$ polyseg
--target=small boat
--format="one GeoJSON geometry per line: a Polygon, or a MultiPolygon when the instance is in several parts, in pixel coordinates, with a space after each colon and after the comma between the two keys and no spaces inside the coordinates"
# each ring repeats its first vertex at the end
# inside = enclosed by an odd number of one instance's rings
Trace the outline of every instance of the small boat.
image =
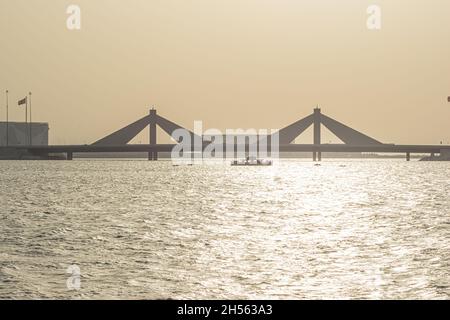
{"type": "Polygon", "coordinates": [[[273,164],[272,160],[258,159],[254,157],[248,157],[245,159],[239,160],[235,160],[231,162],[231,166],[270,166],[273,164]]]}

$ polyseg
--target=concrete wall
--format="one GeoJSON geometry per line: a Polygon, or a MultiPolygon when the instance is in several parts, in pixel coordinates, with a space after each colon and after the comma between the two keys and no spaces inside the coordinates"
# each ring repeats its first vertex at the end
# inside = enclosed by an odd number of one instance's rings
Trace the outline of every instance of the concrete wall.
{"type": "MultiPolygon", "coordinates": [[[[10,122],[8,126],[9,136],[8,141],[8,145],[11,146],[29,145],[30,129],[30,124],[15,122],[10,122]]],[[[48,123],[32,123],[31,127],[32,145],[48,145],[48,136],[49,128],[48,123]]],[[[7,127],[6,122],[0,122],[0,146],[6,146],[6,129],[7,127]]]]}

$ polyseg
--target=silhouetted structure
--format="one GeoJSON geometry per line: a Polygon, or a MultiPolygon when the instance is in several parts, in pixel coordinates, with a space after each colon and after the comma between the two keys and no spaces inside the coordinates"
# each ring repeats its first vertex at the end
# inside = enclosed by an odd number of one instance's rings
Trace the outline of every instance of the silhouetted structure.
{"type": "Polygon", "coordinates": [[[13,147],[22,146],[26,146],[30,144],[30,135],[31,137],[31,143],[34,145],[48,145],[48,137],[49,127],[48,123],[40,123],[32,122],[34,123],[16,122],[0,122],[0,147],[4,147],[8,146],[13,147]]]}
{"type": "MultiPolygon", "coordinates": [[[[188,130],[158,115],[156,110],[153,107],[148,115],[129,125],[92,144],[95,146],[116,146],[125,145],[129,142],[148,126],[149,128],[149,141],[150,145],[157,145],[157,125],[169,135],[173,137],[173,132],[178,129],[186,130],[190,134],[192,139],[194,138],[195,134],[188,130]]],[[[158,151],[148,151],[148,160],[158,160],[158,151]]]]}
{"type": "MultiPolygon", "coordinates": [[[[373,145],[381,145],[382,143],[337,121],[322,114],[320,108],[315,108],[313,114],[306,117],[280,130],[279,133],[280,144],[290,144],[299,136],[312,125],[314,126],[314,139],[313,144],[317,146],[321,145],[321,127],[322,123],[326,127],[341,140],[348,145],[368,146],[373,145]]],[[[315,152],[314,150],[313,155],[315,161],[318,154],[319,160],[321,160],[321,151],[315,152]]]]}
{"type": "MultiPolygon", "coordinates": [[[[322,114],[320,108],[315,108],[313,114],[306,117],[278,131],[280,145],[290,144],[299,136],[312,125],[314,126],[314,145],[317,146],[321,145],[321,126],[322,124],[346,144],[363,146],[372,145],[381,145],[382,143],[339,122],[322,114]]],[[[96,142],[92,145],[101,146],[114,146],[125,145],[130,141],[149,125],[149,139],[150,145],[157,145],[156,126],[160,127],[171,136],[175,130],[180,129],[186,130],[191,134],[191,138],[194,138],[195,134],[188,130],[158,115],[156,109],[151,109],[149,114],[141,119],[119,130],[96,142]]],[[[158,160],[158,152],[151,151],[148,155],[149,160],[158,160]]],[[[321,151],[313,151],[313,159],[321,161],[321,151]]],[[[258,142],[265,137],[258,137],[258,142]]]]}
{"type": "MultiPolygon", "coordinates": [[[[410,160],[411,153],[441,154],[450,150],[450,146],[438,145],[406,145],[384,144],[329,117],[321,113],[320,108],[315,108],[312,114],[288,126],[269,136],[257,136],[257,151],[260,145],[267,145],[262,141],[266,140],[269,151],[274,138],[278,139],[278,152],[312,152],[314,161],[321,160],[322,152],[343,152],[398,153],[406,153],[406,160],[410,160]],[[321,144],[321,125],[323,125],[345,143],[342,144],[321,144]],[[313,144],[296,144],[292,142],[311,126],[314,128],[313,144]]],[[[173,137],[174,131],[179,129],[190,135],[192,146],[190,151],[195,152],[203,150],[194,150],[194,145],[199,145],[203,149],[215,142],[199,136],[175,123],[157,114],[156,109],[151,109],[148,115],[125,127],[89,145],[43,146],[24,146],[15,148],[35,155],[42,156],[54,153],[66,153],[69,160],[73,160],[73,153],[106,152],[148,152],[148,160],[158,160],[158,152],[171,152],[175,144],[157,144],[157,126],[173,137]],[[137,145],[128,143],[147,127],[149,127],[149,144],[143,144],[137,145]]],[[[227,151],[230,146],[236,151],[236,136],[232,136],[233,146],[226,139],[222,147],[227,151]]],[[[245,139],[245,151],[249,150],[249,139],[245,139]]],[[[254,146],[255,142],[250,144],[254,146]]]]}

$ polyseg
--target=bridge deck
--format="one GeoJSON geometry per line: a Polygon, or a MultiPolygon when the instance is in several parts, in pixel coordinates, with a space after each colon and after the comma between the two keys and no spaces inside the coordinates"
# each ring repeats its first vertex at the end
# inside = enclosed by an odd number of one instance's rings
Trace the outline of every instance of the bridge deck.
{"type": "MultiPolygon", "coordinates": [[[[391,144],[369,145],[323,144],[319,145],[309,144],[285,144],[279,146],[279,152],[329,152],[333,153],[346,152],[393,153],[441,153],[441,150],[450,150],[450,146],[442,145],[399,145],[391,144]]],[[[147,144],[136,144],[134,145],[102,146],[100,145],[64,145],[42,146],[27,146],[15,147],[18,149],[24,149],[36,154],[51,153],[80,153],[125,152],[171,152],[173,148],[176,144],[157,144],[153,145],[147,144]]],[[[209,143],[205,143],[202,147],[206,147],[209,143]]],[[[225,151],[228,145],[223,145],[225,151]]],[[[234,145],[229,145],[232,150],[234,145]]]]}

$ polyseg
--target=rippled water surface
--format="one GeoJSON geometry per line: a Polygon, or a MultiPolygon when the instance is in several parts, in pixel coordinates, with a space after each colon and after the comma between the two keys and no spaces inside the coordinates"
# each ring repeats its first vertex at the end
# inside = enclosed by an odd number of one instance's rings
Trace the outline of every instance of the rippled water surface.
{"type": "Polygon", "coordinates": [[[385,160],[329,160],[316,167],[311,161],[285,160],[272,167],[231,167],[226,163],[174,167],[169,161],[78,161],[0,162],[0,298],[119,298],[134,299],[175,298],[272,298],[277,299],[300,298],[413,298],[450,299],[450,163],[428,163],[385,160]],[[69,290],[66,282],[73,283],[66,268],[77,265],[81,273],[80,290],[69,290]]]}

